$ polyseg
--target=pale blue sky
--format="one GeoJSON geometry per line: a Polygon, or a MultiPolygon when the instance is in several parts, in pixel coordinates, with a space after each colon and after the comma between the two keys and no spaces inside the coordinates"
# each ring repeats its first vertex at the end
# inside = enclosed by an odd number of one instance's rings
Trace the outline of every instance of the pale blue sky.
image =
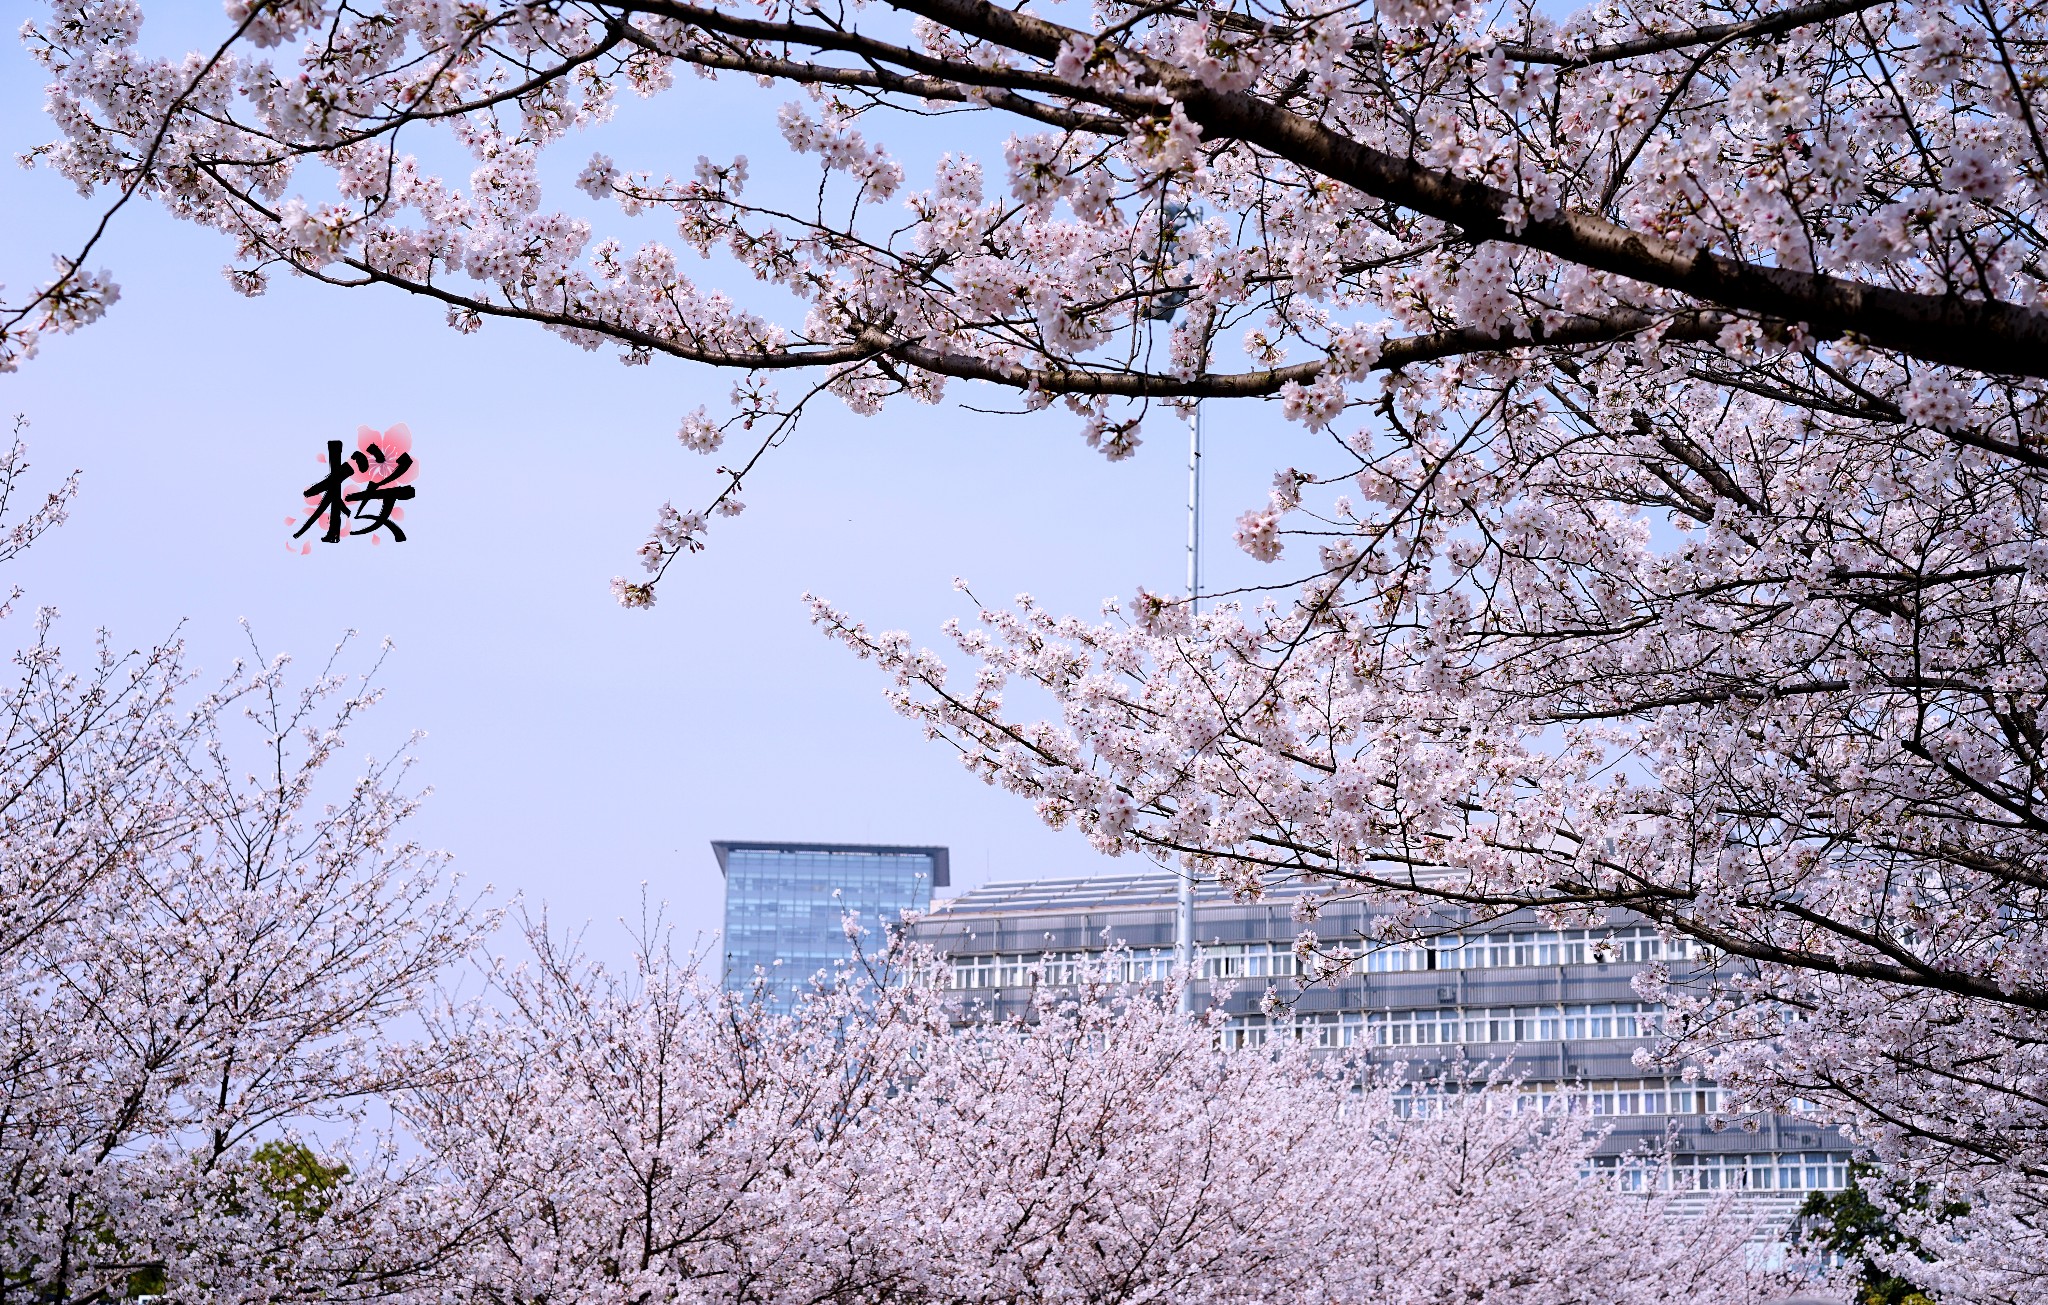
{"type": "MultiPolygon", "coordinates": [[[[701,402],[717,408],[733,378],[668,360],[636,369],[511,323],[458,337],[433,306],[385,292],[346,292],[281,279],[265,299],[240,299],[218,273],[229,252],[223,238],[133,206],[97,256],[124,289],[115,312],[0,382],[0,409],[28,413],[39,472],[85,472],[74,517],[15,570],[29,601],[61,608],[66,641],[82,654],[96,625],[128,645],[158,640],[182,620],[197,662],[217,669],[239,651],[244,616],[267,648],[317,659],[345,628],[396,643],[385,676],[389,696],[364,739],[380,746],[423,728],[422,775],[436,790],[418,829],[471,876],[549,903],[558,919],[608,919],[634,910],[644,880],[689,933],[716,929],[721,897],[707,841],[715,837],[949,844],[956,883],[1107,868],[1076,833],[1044,830],[1023,801],[977,782],[882,701],[883,678],[809,628],[799,594],[814,589],[868,620],[936,644],[941,619],[968,613],[949,581],[963,574],[985,599],[1029,590],[1053,607],[1092,615],[1103,596],[1182,583],[1185,428],[1157,417],[1137,458],[1111,466],[1084,446],[1066,414],[1006,419],[904,404],[865,420],[826,400],[750,483],[745,516],[715,522],[710,550],[676,565],[653,612],[622,612],[607,594],[665,497],[684,507],[704,499],[714,462],[683,452],[672,437],[681,416],[701,402]],[[286,522],[326,440],[405,421],[422,470],[405,546],[318,546],[309,558],[286,551],[286,522]]],[[[629,166],[686,171],[698,153],[746,152],[771,186],[788,157],[772,133],[773,98],[696,86],[643,108],[610,139],[563,150],[572,171],[598,145],[629,166]]],[[[1220,579],[1251,567],[1229,545],[1229,522],[1303,443],[1268,407],[1211,405],[1209,541],[1220,579]]],[[[97,212],[53,173],[0,169],[0,279],[16,289],[44,276],[49,252],[73,245],[97,212]]],[[[12,42],[0,51],[0,134],[9,157],[47,137],[37,69],[12,42]]],[[[212,0],[188,0],[177,13],[198,34],[220,25],[212,0]]],[[[953,397],[992,406],[1005,396],[958,386],[953,397]]],[[[37,10],[7,0],[8,29],[37,10]]],[[[929,166],[910,150],[915,189],[929,166]]],[[[956,145],[945,125],[926,139],[956,145]]]]}

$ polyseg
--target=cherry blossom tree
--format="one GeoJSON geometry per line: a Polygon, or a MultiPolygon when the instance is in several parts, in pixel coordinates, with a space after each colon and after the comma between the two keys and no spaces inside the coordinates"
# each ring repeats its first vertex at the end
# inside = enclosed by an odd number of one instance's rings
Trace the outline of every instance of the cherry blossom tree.
{"type": "MultiPolygon", "coordinates": [[[[54,612],[43,609],[0,697],[0,1300],[60,1305],[148,1294],[207,1301],[382,1298],[430,1269],[460,1227],[446,1223],[419,1167],[382,1150],[367,1123],[379,1097],[432,1076],[441,1058],[386,1037],[391,1021],[417,1004],[490,922],[467,905],[440,862],[400,832],[419,799],[406,785],[406,753],[368,762],[352,783],[325,781],[355,720],[378,696],[370,682],[327,669],[295,691],[280,659],[233,670],[211,692],[197,692],[178,643],[123,654],[105,635],[82,667],[63,658],[54,612]]],[[[0,562],[12,558],[65,516],[74,478],[0,536],[0,562]]],[[[0,511],[18,496],[28,464],[20,440],[0,459],[0,511]]]]}
{"type": "Polygon", "coordinates": [[[12,887],[0,981],[0,1297],[47,1302],[91,1301],[140,1292],[205,1301],[378,1298],[435,1260],[442,1228],[419,1174],[378,1144],[371,1114],[381,1097],[430,1073],[437,1057],[388,1040],[390,1022],[422,1001],[484,926],[439,864],[398,830],[418,800],[404,785],[405,757],[369,762],[360,777],[332,792],[320,782],[374,691],[329,670],[298,691],[285,684],[283,659],[232,674],[218,690],[193,697],[175,645],[123,658],[105,647],[86,673],[67,672],[46,632],[4,700],[10,725],[0,859],[12,887]],[[264,770],[243,774],[234,757],[260,756],[264,770]]]}
{"type": "MultiPolygon", "coordinates": [[[[867,413],[968,380],[1012,392],[1024,412],[1061,404],[1111,459],[1131,451],[1148,420],[1204,400],[1251,399],[1329,439],[1323,464],[1283,470],[1237,525],[1246,552],[1285,569],[1260,592],[1195,615],[1183,598],[1145,593],[1093,624],[1018,604],[955,632],[974,682],[955,684],[940,659],[820,603],[821,623],[894,674],[899,703],[974,769],[1111,850],[1158,854],[1247,889],[1286,874],[1432,911],[1638,912],[1728,958],[1712,985],[1676,993],[1675,1055],[1704,1055],[1742,1109],[1810,1102],[1962,1218],[1923,1232],[1956,1296],[2038,1300],[2048,1259],[2048,1062],[2043,1059],[2048,698],[2042,594],[2043,376],[2044,12],[1995,0],[1611,0],[1562,18],[1529,2],[1070,6],[1042,15],[975,0],[839,4],[234,2],[220,44],[182,59],[145,54],[135,2],[60,3],[25,38],[48,70],[59,140],[34,153],[80,187],[153,200],[232,239],[234,284],[254,294],[277,272],[431,300],[458,330],[522,319],[637,365],[662,355],[736,371],[733,411],[683,417],[686,447],[751,440],[694,509],[664,508],[623,601],[640,606],[820,393],[867,413]],[[743,159],[554,160],[626,90],[657,97],[681,74],[788,91],[777,126],[817,173],[816,204],[786,205],[743,159]],[[956,113],[989,129],[985,159],[952,152],[916,181],[879,133],[907,117],[956,113]],[[466,184],[442,179],[399,144],[442,128],[473,164],[466,184]],[[703,288],[679,253],[731,258],[751,290],[703,288]],[[599,231],[652,215],[676,224],[676,246],[599,231]],[[550,206],[544,177],[569,174],[600,208],[550,206]]],[[[87,245],[5,319],[9,360],[110,302],[87,245]]]]}
{"type": "MultiPolygon", "coordinates": [[[[0,758],[0,868],[8,891],[0,969],[0,1299],[83,1305],[141,1297],[193,1302],[1044,1301],[1455,1299],[1763,1302],[1784,1284],[1750,1265],[1750,1227],[1731,1207],[1674,1220],[1669,1195],[1628,1193],[1588,1167],[1592,1120],[1522,1107],[1511,1087],[1401,1119],[1393,1084],[1306,1053],[1221,1052],[1215,1023],[1184,1020],[1176,992],[1119,990],[1095,973],[1080,993],[1046,997],[1026,1022],[956,1024],[924,955],[898,952],[822,987],[791,1016],[705,982],[650,931],[631,970],[614,976],[536,925],[531,966],[495,969],[483,998],[446,1005],[410,1038],[394,1030],[491,926],[402,827],[416,806],[403,751],[334,792],[322,782],[375,690],[329,667],[295,692],[280,661],[260,662],[196,697],[175,644],[125,657],[104,644],[86,673],[67,672],[48,612],[3,701],[10,726],[0,758]]],[[[11,538],[19,547],[62,514],[68,486],[11,538]]],[[[18,446],[0,474],[9,491],[24,466],[18,446]]]]}
{"type": "Polygon", "coordinates": [[[709,984],[654,936],[623,972],[604,969],[540,929],[531,966],[500,972],[501,1001],[468,1011],[445,1035],[477,1055],[472,1079],[417,1099],[410,1117],[490,1228],[463,1274],[473,1298],[495,1302],[674,1301],[1128,1302],[1177,1299],[1762,1301],[1784,1282],[1750,1267],[1749,1226],[1725,1205],[1696,1220],[1672,1218],[1669,1197],[1625,1192],[1587,1168],[1591,1120],[1560,1111],[1518,1110],[1510,1088],[1400,1119],[1391,1084],[1303,1052],[1219,1051],[1217,1028],[1180,1016],[1176,993],[1117,988],[1095,973],[1079,990],[1046,990],[1028,1019],[956,1025],[941,991],[881,967],[843,974],[787,1016],[709,984]]]}

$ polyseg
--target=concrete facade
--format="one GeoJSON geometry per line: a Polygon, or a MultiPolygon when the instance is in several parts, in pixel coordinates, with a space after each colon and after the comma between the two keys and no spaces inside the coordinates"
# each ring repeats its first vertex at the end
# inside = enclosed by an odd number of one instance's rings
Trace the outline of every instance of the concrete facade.
{"type": "MultiPolygon", "coordinates": [[[[1198,894],[1195,933],[1203,973],[1195,997],[1203,1008],[1227,985],[1225,1038],[1237,1046],[1293,1037],[1321,1047],[1361,1049],[1375,1063],[1403,1062],[1420,1106],[1431,1095],[1425,1081],[1445,1077],[1470,1081],[1503,1064],[1531,1096],[1577,1093],[1611,1131],[1598,1150],[1603,1163],[1621,1166],[1631,1154],[1667,1154],[1672,1181],[1684,1189],[1752,1192],[1788,1212],[1808,1191],[1837,1189],[1846,1182],[1847,1147],[1835,1131],[1794,1115],[1731,1123],[1719,1113],[1719,1090],[1670,1070],[1634,1064],[1636,1049],[1649,1045],[1660,1011],[1637,995],[1630,982],[1648,963],[1661,960],[1681,980],[1715,964],[1683,944],[1669,944],[1638,920],[1616,919],[1595,931],[1548,930],[1527,914],[1470,926],[1448,914],[1433,923],[1430,946],[1377,944],[1371,913],[1356,903],[1329,905],[1309,924],[1293,918],[1298,891],[1244,904],[1216,890],[1198,894]],[[1312,927],[1324,949],[1343,948],[1350,958],[1336,975],[1311,980],[1296,961],[1295,939],[1312,927]],[[1279,996],[1282,1013],[1271,1017],[1261,1009],[1269,992],[1279,996]]],[[[936,903],[912,934],[942,955],[947,980],[964,1002],[1008,1014],[1024,1008],[1035,984],[1071,982],[1076,966],[1100,960],[1115,946],[1122,973],[1133,979],[1164,979],[1172,972],[1175,875],[1163,872],[992,884],[936,903]]]]}

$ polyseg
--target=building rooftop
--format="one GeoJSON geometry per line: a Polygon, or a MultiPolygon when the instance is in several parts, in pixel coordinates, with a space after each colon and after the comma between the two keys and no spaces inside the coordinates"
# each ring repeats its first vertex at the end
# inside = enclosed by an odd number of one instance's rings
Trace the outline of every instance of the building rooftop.
{"type": "MultiPolygon", "coordinates": [[[[1060,912],[1170,905],[1176,901],[1182,879],[1177,871],[1162,869],[1124,874],[993,882],[933,903],[931,915],[1032,911],[1060,912]]],[[[1212,905],[1234,901],[1231,891],[1213,882],[1197,884],[1197,901],[1212,905]]],[[[1291,898],[1309,890],[1300,884],[1283,884],[1267,888],[1269,897],[1291,898]]]]}
{"type": "Polygon", "coordinates": [[[942,846],[924,846],[722,840],[712,840],[711,845],[722,875],[727,874],[729,855],[733,852],[800,853],[871,855],[883,856],[922,855],[929,858],[932,866],[932,887],[949,886],[949,848],[942,846]]]}

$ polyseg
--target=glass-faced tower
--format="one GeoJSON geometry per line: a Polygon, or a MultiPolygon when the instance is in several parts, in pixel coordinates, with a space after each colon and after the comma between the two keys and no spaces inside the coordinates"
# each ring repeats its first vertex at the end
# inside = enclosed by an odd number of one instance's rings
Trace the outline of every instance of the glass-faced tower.
{"type": "Polygon", "coordinates": [[[869,932],[862,945],[871,952],[882,947],[881,928],[897,926],[903,911],[928,911],[934,888],[948,885],[948,849],[940,847],[717,841],[711,844],[725,880],[724,981],[729,990],[749,987],[757,973],[766,976],[771,1006],[787,1011],[815,974],[853,957],[853,946],[843,922],[851,911],[869,932]]]}

